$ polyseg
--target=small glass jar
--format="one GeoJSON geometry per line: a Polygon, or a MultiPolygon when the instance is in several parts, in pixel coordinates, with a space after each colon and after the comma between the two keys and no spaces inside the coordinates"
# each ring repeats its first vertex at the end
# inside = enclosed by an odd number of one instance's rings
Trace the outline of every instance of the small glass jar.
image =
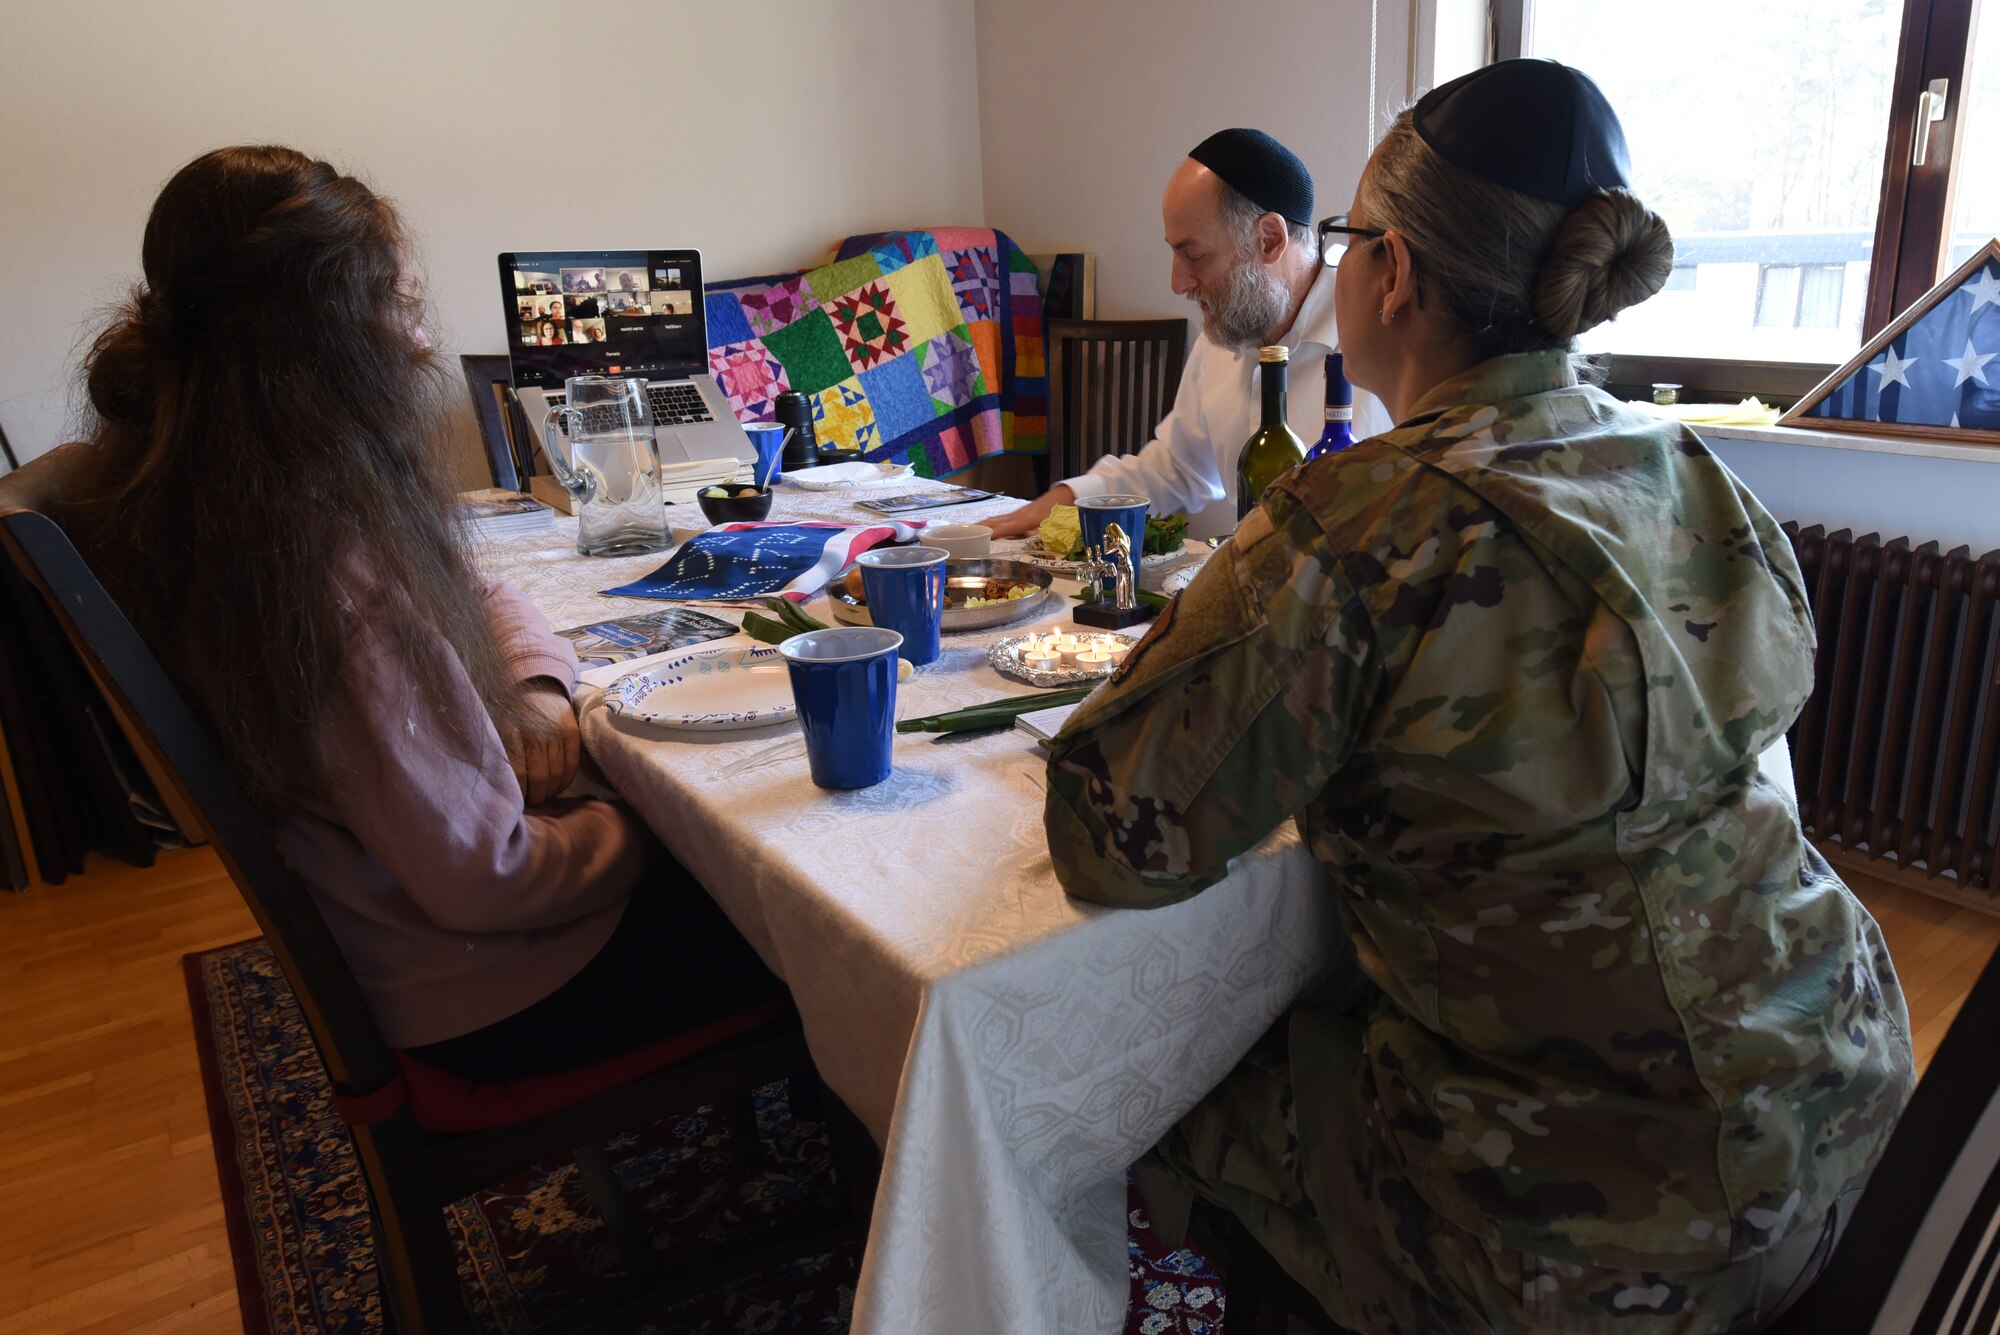
{"type": "Polygon", "coordinates": [[[1653,401],[1656,405],[1667,406],[1676,404],[1678,400],[1678,393],[1682,386],[1676,383],[1653,383],[1651,387],[1653,401]]]}

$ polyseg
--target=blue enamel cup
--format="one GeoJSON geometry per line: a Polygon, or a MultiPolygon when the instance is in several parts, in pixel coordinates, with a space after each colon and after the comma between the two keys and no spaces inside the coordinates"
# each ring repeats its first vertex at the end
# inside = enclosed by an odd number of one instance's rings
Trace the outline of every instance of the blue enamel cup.
{"type": "Polygon", "coordinates": [[[874,548],[855,558],[862,572],[863,591],[872,625],[898,632],[904,640],[900,655],[916,667],[935,661],[941,654],[941,619],[944,606],[946,563],[950,554],[942,548],[917,546],[904,548],[874,548]]]}
{"type": "Polygon", "coordinates": [[[811,778],[816,785],[830,789],[857,789],[879,783],[891,773],[900,634],[878,627],[842,627],[804,633],[784,641],[777,647],[787,664],[798,716],[805,737],[811,778]]]}

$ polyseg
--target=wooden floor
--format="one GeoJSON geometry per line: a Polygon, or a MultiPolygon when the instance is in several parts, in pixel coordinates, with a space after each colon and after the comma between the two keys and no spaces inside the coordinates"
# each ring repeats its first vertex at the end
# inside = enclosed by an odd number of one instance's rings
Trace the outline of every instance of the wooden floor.
{"type": "MultiPolygon", "coordinates": [[[[0,897],[0,1335],[51,1335],[174,1332],[240,1333],[241,1326],[181,967],[183,955],[256,935],[254,923],[209,852],[198,850],[165,855],[149,872],[106,863],[58,888],[0,897]]],[[[1911,1005],[1919,1063],[1926,1063],[2000,935],[2000,919],[1846,871],[1885,930],[1911,1005]]]]}

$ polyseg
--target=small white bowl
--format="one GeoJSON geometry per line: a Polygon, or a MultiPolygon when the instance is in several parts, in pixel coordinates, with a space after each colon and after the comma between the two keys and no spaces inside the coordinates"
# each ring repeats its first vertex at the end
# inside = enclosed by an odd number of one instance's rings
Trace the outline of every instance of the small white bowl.
{"type": "Polygon", "coordinates": [[[944,549],[957,559],[972,559],[987,556],[991,550],[992,530],[986,526],[965,524],[928,525],[919,538],[923,543],[944,549]]]}

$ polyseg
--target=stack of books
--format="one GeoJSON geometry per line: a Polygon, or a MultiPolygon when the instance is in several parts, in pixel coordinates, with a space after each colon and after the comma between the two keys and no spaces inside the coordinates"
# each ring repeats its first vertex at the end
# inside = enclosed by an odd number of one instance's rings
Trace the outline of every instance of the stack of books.
{"type": "Polygon", "coordinates": [[[546,529],[554,524],[555,513],[551,507],[527,494],[498,488],[488,488],[459,493],[458,517],[472,529],[483,536],[497,538],[546,529]]]}

